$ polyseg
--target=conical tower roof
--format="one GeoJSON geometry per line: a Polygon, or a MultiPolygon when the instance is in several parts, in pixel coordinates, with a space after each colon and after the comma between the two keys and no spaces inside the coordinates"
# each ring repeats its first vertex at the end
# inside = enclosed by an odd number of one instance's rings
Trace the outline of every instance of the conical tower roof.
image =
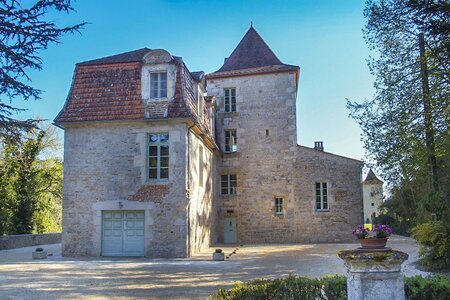
{"type": "Polygon", "coordinates": [[[244,75],[260,73],[285,72],[294,70],[298,72],[299,67],[282,63],[280,60],[270,48],[256,30],[251,26],[247,32],[232,53],[225,61],[222,67],[214,73],[208,74],[208,78],[220,77],[224,75],[244,75]]]}
{"type": "Polygon", "coordinates": [[[373,169],[370,169],[367,175],[365,181],[364,179],[364,183],[368,183],[371,182],[369,183],[376,182],[382,183],[384,182],[380,180],[375,174],[372,170],[373,169]]]}

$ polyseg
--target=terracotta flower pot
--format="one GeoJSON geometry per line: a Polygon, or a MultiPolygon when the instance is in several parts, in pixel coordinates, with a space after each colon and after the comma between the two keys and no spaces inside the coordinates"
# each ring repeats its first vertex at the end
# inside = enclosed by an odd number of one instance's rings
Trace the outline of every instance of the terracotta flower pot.
{"type": "Polygon", "coordinates": [[[381,249],[385,248],[387,242],[387,238],[368,238],[364,239],[359,239],[360,244],[363,249],[381,249]]]}

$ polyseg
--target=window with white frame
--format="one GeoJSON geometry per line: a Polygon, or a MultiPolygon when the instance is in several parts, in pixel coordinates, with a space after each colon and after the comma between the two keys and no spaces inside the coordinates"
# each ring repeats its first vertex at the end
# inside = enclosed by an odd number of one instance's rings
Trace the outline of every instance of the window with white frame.
{"type": "Polygon", "coordinates": [[[226,88],[228,89],[224,89],[224,104],[225,112],[236,112],[236,89],[234,88],[226,88]]]}
{"type": "Polygon", "coordinates": [[[329,209],[328,206],[328,190],[327,183],[325,182],[317,182],[315,183],[316,203],[316,210],[321,211],[325,211],[329,209]]]}
{"type": "Polygon", "coordinates": [[[235,174],[223,174],[225,175],[221,175],[221,194],[224,195],[232,195],[236,194],[237,182],[237,175],[235,174]]]}
{"type": "Polygon", "coordinates": [[[283,205],[283,198],[277,197],[275,197],[275,214],[280,215],[280,214],[284,214],[283,205]]]}
{"type": "Polygon", "coordinates": [[[148,163],[148,169],[149,167],[148,175],[149,180],[163,180],[168,179],[169,173],[169,133],[156,133],[154,134],[149,134],[149,139],[148,156],[149,154],[148,163]]]}
{"type": "Polygon", "coordinates": [[[204,97],[203,93],[199,88],[198,90],[198,114],[200,121],[203,121],[204,109],[203,103],[204,101],[204,97]]]}
{"type": "Polygon", "coordinates": [[[236,152],[237,150],[237,134],[236,129],[229,129],[231,130],[226,130],[224,131],[225,135],[225,152],[236,152]]]}
{"type": "Polygon", "coordinates": [[[204,175],[203,177],[204,168],[203,151],[203,146],[200,145],[199,148],[199,172],[199,186],[202,187],[203,187],[204,175]]]}
{"type": "Polygon", "coordinates": [[[150,74],[150,98],[153,99],[163,98],[167,97],[167,72],[153,72],[151,73],[150,74]]]}

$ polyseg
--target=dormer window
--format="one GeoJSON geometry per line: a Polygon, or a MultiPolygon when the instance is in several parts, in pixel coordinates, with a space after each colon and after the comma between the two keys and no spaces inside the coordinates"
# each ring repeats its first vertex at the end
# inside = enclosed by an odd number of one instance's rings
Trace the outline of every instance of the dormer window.
{"type": "Polygon", "coordinates": [[[167,96],[167,72],[156,72],[154,73],[150,73],[150,98],[153,99],[166,98],[167,96]]]}

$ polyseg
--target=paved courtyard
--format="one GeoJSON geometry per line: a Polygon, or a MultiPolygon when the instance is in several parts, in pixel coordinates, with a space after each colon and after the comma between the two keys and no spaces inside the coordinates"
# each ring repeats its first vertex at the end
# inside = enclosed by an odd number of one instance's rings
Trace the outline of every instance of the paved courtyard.
{"type": "MultiPolygon", "coordinates": [[[[31,260],[31,253],[35,247],[31,247],[0,251],[0,299],[163,299],[204,299],[218,289],[230,287],[235,281],[246,281],[258,278],[271,278],[297,274],[302,276],[319,277],[329,274],[346,274],[343,262],[336,256],[340,250],[357,248],[359,244],[257,245],[243,245],[230,258],[223,262],[215,262],[210,260],[214,247],[189,259],[122,259],[101,258],[79,259],[61,257],[61,248],[58,244],[41,246],[54,255],[45,260],[31,260]]],[[[417,259],[418,247],[413,239],[397,236],[392,236],[387,246],[406,252],[410,257],[403,267],[404,273],[408,276],[428,274],[415,269],[414,263],[417,259]]],[[[237,247],[219,246],[229,255],[237,247]]]]}

